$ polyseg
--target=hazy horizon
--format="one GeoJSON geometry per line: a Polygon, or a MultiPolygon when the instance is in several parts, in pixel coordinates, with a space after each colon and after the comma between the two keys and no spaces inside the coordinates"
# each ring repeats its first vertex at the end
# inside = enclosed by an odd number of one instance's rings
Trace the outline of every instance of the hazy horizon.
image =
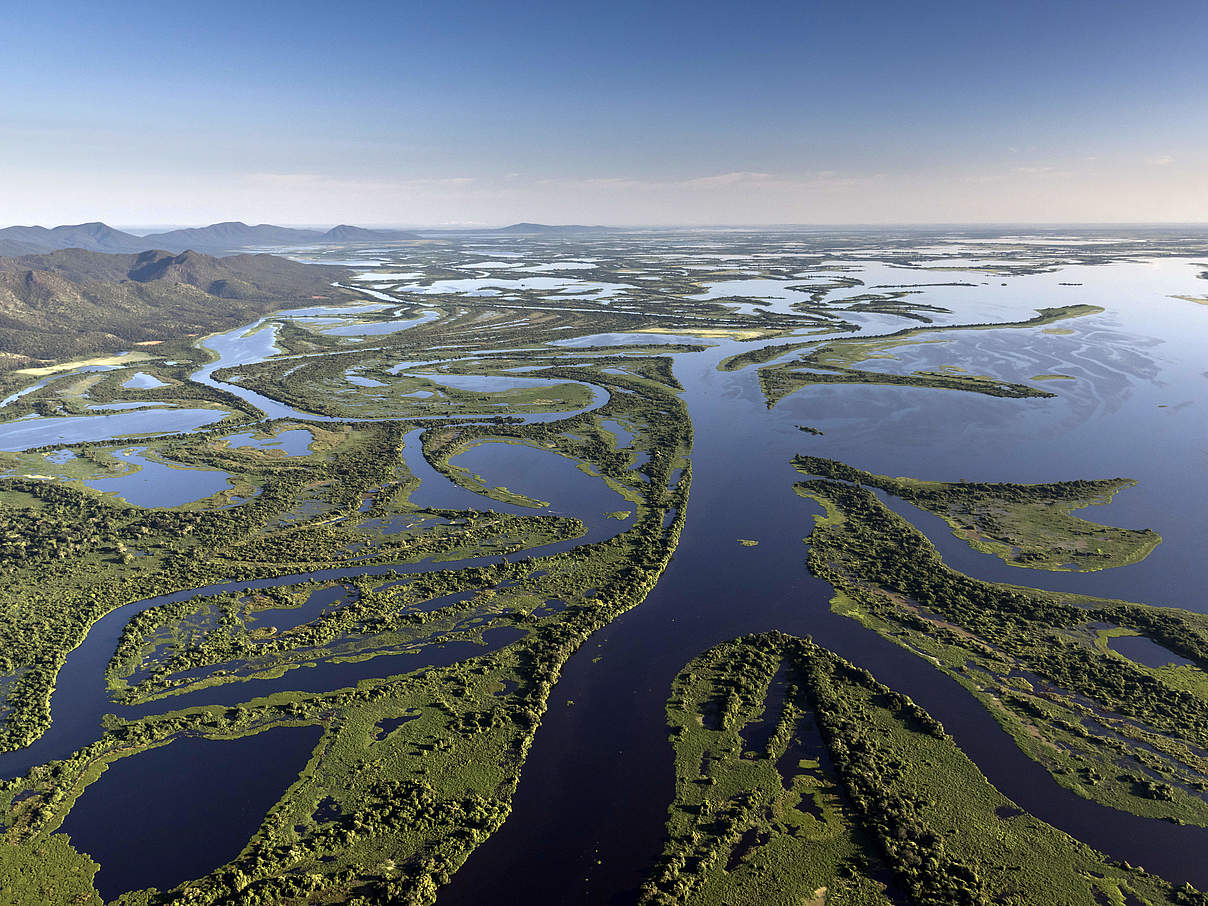
{"type": "Polygon", "coordinates": [[[1062,229],[1092,231],[1101,230],[1208,229],[1208,221],[1117,221],[1086,222],[1064,221],[906,222],[888,223],[727,223],[705,224],[667,223],[642,224],[622,223],[584,223],[574,224],[543,222],[525,218],[519,218],[504,222],[468,225],[434,224],[395,222],[354,222],[347,219],[322,222],[286,222],[234,221],[230,219],[156,224],[124,224],[106,221],[102,216],[74,223],[0,223],[0,229],[11,226],[52,228],[60,226],[76,226],[98,222],[117,230],[139,236],[184,229],[197,229],[224,223],[241,222],[249,226],[272,226],[303,230],[326,231],[343,224],[368,229],[432,232],[461,232],[497,230],[510,226],[525,223],[546,226],[579,226],[604,229],[661,232],[688,231],[715,232],[756,230],[817,232],[840,231],[870,232],[883,231],[978,231],[1021,230],[1049,231],[1062,229]]]}

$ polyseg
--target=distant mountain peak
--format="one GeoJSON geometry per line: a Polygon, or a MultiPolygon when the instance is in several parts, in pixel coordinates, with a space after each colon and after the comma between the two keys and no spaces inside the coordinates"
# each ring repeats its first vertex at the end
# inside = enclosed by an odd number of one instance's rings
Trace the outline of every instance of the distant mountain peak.
{"type": "Polygon", "coordinates": [[[99,221],[58,226],[51,229],[38,226],[15,226],[0,230],[0,256],[17,256],[48,253],[68,248],[77,248],[95,252],[130,254],[159,248],[174,253],[190,250],[206,252],[233,252],[250,247],[276,247],[307,244],[317,242],[397,241],[421,238],[415,234],[398,230],[367,229],[343,223],[326,232],[264,224],[252,226],[235,219],[201,227],[185,228],[138,236],[115,229],[99,221]]]}
{"type": "Polygon", "coordinates": [[[341,224],[334,227],[323,234],[322,238],[329,241],[393,241],[421,238],[417,235],[406,231],[394,230],[370,229],[345,224],[341,224]]]}
{"type": "Polygon", "coordinates": [[[612,232],[615,228],[602,226],[572,225],[553,225],[529,222],[521,222],[497,229],[493,232],[532,235],[601,232],[612,232]]]}

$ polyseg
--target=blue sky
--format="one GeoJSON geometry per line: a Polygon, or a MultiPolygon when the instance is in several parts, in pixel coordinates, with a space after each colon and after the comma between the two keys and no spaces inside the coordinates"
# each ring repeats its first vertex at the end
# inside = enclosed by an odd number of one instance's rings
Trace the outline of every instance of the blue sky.
{"type": "Polygon", "coordinates": [[[767,223],[1204,220],[1208,211],[1207,3],[1199,2],[825,2],[643,2],[211,3],[197,6],[68,1],[11,15],[0,40],[0,218],[8,222],[188,223],[224,219],[302,223],[353,222],[427,225],[531,220],[624,223],[767,223]]]}

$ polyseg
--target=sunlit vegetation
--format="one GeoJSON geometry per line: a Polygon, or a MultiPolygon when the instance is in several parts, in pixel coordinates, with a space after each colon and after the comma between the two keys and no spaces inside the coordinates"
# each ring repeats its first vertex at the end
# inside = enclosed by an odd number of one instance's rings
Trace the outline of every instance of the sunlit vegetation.
{"type": "Polygon", "coordinates": [[[1021,810],[992,787],[933,718],[907,698],[812,642],[773,632],[724,643],[691,662],[675,680],[667,707],[676,771],[675,797],[668,814],[668,843],[641,900],[648,904],[881,904],[896,903],[941,904],[1146,902],[1152,904],[1201,902],[1198,892],[1173,889],[1159,878],[1114,863],[1021,810]]]}
{"type": "Polygon", "coordinates": [[[25,843],[6,842],[0,847],[0,898],[7,904],[38,904],[48,906],[101,906],[102,900],[93,887],[92,879],[99,867],[94,861],[73,849],[67,837],[62,834],[49,834],[37,840],[25,843]]]}
{"type": "Polygon", "coordinates": [[[1142,561],[1162,540],[1153,530],[1135,530],[1102,525],[1073,516],[1071,511],[1110,502],[1116,493],[1136,483],[1124,478],[1033,484],[925,481],[909,478],[896,478],[870,473],[835,461],[811,456],[799,456],[794,462],[798,469],[808,474],[879,488],[945,519],[958,537],[977,549],[1014,565],[1054,570],[1098,570],[1142,561]]]}
{"type": "Polygon", "coordinates": [[[833,607],[926,658],[970,689],[1014,737],[1022,749],[1046,766],[1059,782],[1087,798],[1144,815],[1208,825],[1208,762],[1201,757],[1208,736],[1208,618],[1183,610],[1085,598],[978,581],[946,567],[929,541],[866,488],[840,481],[816,479],[798,484],[798,492],[819,502],[826,509],[809,538],[809,568],[836,588],[833,607]],[[1192,665],[1150,668],[1106,648],[1098,632],[1103,626],[1127,628],[1190,660],[1192,665]]]}
{"type": "Polygon", "coordinates": [[[20,367],[30,359],[51,360],[97,352],[113,352],[129,348],[131,344],[210,332],[254,319],[258,315],[306,299],[332,300],[347,295],[330,284],[346,272],[300,264],[270,255],[243,255],[219,259],[189,251],[178,255],[154,251],[128,255],[112,255],[69,249],[43,255],[0,259],[0,298],[5,314],[0,326],[0,347],[12,356],[12,364],[20,367]]]}
{"type": "MultiPolygon", "coordinates": [[[[642,503],[636,525],[611,540],[553,555],[459,574],[430,573],[376,594],[368,589],[356,614],[355,631],[381,630],[386,619],[413,626],[444,617],[414,607],[453,588],[481,589],[467,610],[491,609],[499,621],[524,631],[520,640],[497,652],[470,657],[451,667],[424,669],[422,655],[403,677],[383,676],[361,682],[357,689],[314,695],[285,692],[235,708],[204,708],[131,722],[114,721],[100,741],[63,763],[34,771],[26,780],[6,784],[6,794],[19,803],[11,837],[29,847],[46,838],[100,764],[190,732],[223,739],[284,724],[319,723],[327,729],[315,757],[237,861],[169,896],[132,893],[123,902],[226,902],[238,893],[247,902],[335,902],[358,896],[373,902],[430,902],[437,887],[505,817],[523,758],[562,663],[593,630],[640,601],[666,564],[682,524],[681,514],[664,528],[664,508],[675,505],[682,514],[688,485],[681,479],[675,491],[666,491],[670,462],[642,503]],[[542,607],[555,594],[567,605],[559,609],[542,607]]],[[[304,628],[309,641],[332,628],[321,620],[304,628]]],[[[174,611],[163,610],[150,621],[179,619],[174,611]]],[[[137,620],[127,638],[141,637],[146,627],[137,620]]],[[[461,633],[474,640],[481,626],[461,633]]]]}
{"type": "Polygon", "coordinates": [[[993,324],[964,324],[940,327],[909,328],[872,338],[854,337],[837,339],[809,347],[809,351],[790,361],[765,367],[759,371],[759,379],[769,408],[791,393],[811,384],[878,384],[967,391],[993,396],[1014,398],[1050,397],[1054,394],[1026,384],[942,368],[901,374],[855,367],[872,359],[891,357],[894,349],[903,345],[924,342],[940,342],[943,336],[954,331],[1041,327],[1062,320],[1102,312],[1100,307],[1080,304],[1056,308],[1041,309],[1036,316],[1024,321],[993,324]]]}
{"type": "MultiPolygon", "coordinates": [[[[227,487],[185,504],[141,507],[85,483],[128,473],[129,438],[0,454],[0,737],[2,751],[27,745],[51,726],[50,695],[69,655],[104,615],[133,602],[104,673],[110,710],[83,747],[0,783],[0,900],[98,904],[94,861],[65,838],[64,821],[109,765],[187,740],[248,740],[277,727],[307,727],[320,741],[235,859],[173,889],[125,891],[119,904],[430,904],[468,856],[503,823],[554,683],[590,635],[645,599],[675,552],[689,499],[692,427],[671,362],[728,340],[752,344],[719,365],[725,372],[799,355],[759,373],[769,403],[807,382],[893,383],[1023,397],[1048,391],[946,367],[902,376],[865,370],[863,363],[946,330],[1041,326],[1099,310],[1069,305],[1014,324],[913,328],[883,337],[817,338],[857,329],[855,315],[877,314],[929,325],[942,313],[915,284],[868,286],[829,256],[859,250],[867,240],[733,233],[717,255],[690,237],[526,240],[522,256],[500,262],[457,241],[412,243],[363,283],[395,301],[330,285],[364,278],[256,257],[154,256],[133,262],[67,254],[0,270],[12,317],[0,325],[0,396],[27,390],[0,417],[94,415],[96,405],[145,403],[221,409],[227,418],[200,431],[138,440],[149,460],[174,470],[222,470],[227,487]],[[493,487],[456,457],[509,443],[573,467],[615,491],[603,513],[562,510],[539,483],[493,487]],[[219,388],[189,380],[211,357],[203,337],[284,308],[367,300],[375,309],[274,323],[274,354],[215,374],[219,388]],[[472,510],[424,506],[408,462],[480,496],[472,510]],[[275,421],[238,395],[242,387],[303,411],[275,421]],[[283,436],[306,432],[301,451],[285,451],[283,436]],[[182,599],[150,606],[153,595],[179,591],[182,599]]],[[[677,779],[665,853],[642,895],[646,903],[920,904],[1065,902],[1202,904],[1202,898],[1103,859],[1029,816],[1016,814],[925,712],[809,641],[771,634],[717,646],[684,669],[667,704],[677,779]]],[[[837,587],[836,607],[929,657],[970,687],[1030,754],[1084,795],[1147,814],[1207,824],[1208,624],[1181,612],[988,586],[949,571],[919,537],[858,484],[876,484],[943,515],[973,544],[1026,565],[1108,565],[1143,556],[1157,536],[1093,525],[1069,514],[1124,487],[1120,480],[1031,486],[926,483],[844,472],[833,462],[827,479],[801,486],[829,511],[814,532],[810,566],[837,587]],[[1194,662],[1147,668],[1110,647],[1138,634],[1194,662]]],[[[1035,246],[980,274],[1038,272],[1035,246]]],[[[902,268],[915,266],[910,240],[887,237],[888,254],[902,268]]],[[[756,538],[733,539],[734,563],[763,557],[756,538]]],[[[1087,261],[1123,254],[1108,243],[1087,261]]]]}
{"type": "MultiPolygon", "coordinates": [[[[62,540],[74,546],[50,568],[22,567],[43,588],[57,588],[62,605],[29,607],[28,585],[12,586],[14,625],[10,667],[15,677],[6,724],[11,745],[38,734],[56,666],[93,619],[137,594],[338,566],[400,565],[398,570],[342,580],[348,594],[319,610],[307,609],[310,593],[341,584],[321,581],[218,594],[143,610],[128,623],[108,672],[113,694],[122,702],[154,703],[167,712],[178,695],[274,676],[288,691],[293,668],[306,665],[364,664],[357,688],[310,694],[284,691],[235,707],[206,707],[133,720],[113,718],[98,741],[70,758],[4,785],[12,806],[8,839],[23,852],[61,843],[54,829],[105,764],[188,734],[223,740],[283,725],[318,724],[326,729],[316,755],[236,861],[174,893],[133,892],[123,902],[288,902],[430,902],[438,886],[504,818],[526,752],[562,663],[592,631],[641,600],[660,574],[679,537],[690,481],[684,471],[691,428],[665,360],[625,358],[621,376],[575,366],[575,375],[620,388],[602,411],[547,425],[478,425],[431,431],[424,444],[430,461],[445,470],[451,453],[486,441],[511,440],[570,457],[613,486],[632,504],[611,540],[573,546],[584,526],[574,518],[417,509],[408,498],[414,483],[399,454],[404,424],[306,426],[313,436],[304,455],[228,443],[229,430],[214,430],[157,446],[181,464],[215,466],[253,481],[259,493],[236,507],[146,510],[60,484],[9,482],[7,514],[28,532],[59,533],[66,524],[89,527],[62,540]],[[633,432],[632,448],[620,452],[599,417],[622,417],[633,432]],[[563,552],[504,562],[496,556],[561,540],[571,543],[563,552]],[[409,577],[406,564],[432,555],[452,567],[409,577]],[[651,452],[638,474],[632,466],[633,448],[651,452]],[[457,569],[456,559],[485,558],[478,566],[457,569]],[[27,631],[32,618],[45,621],[45,635],[27,631]]],[[[286,423],[256,429],[263,441],[298,426],[286,423]]]]}

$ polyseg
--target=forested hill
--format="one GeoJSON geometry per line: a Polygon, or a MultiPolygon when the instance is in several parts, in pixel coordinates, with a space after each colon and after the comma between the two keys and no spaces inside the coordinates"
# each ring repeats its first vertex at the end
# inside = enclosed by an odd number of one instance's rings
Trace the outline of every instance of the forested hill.
{"type": "Polygon", "coordinates": [[[250,225],[235,220],[197,228],[179,229],[140,236],[118,230],[100,222],[58,226],[51,229],[38,226],[14,226],[0,229],[0,255],[9,256],[47,253],[58,250],[75,248],[106,253],[136,253],[157,248],[178,252],[192,249],[210,253],[228,253],[239,249],[290,246],[312,243],[334,243],[372,241],[393,242],[419,239],[418,235],[408,231],[384,229],[370,230],[343,224],[326,231],[290,228],[268,224],[250,225]]]}
{"type": "Polygon", "coordinates": [[[265,254],[217,258],[192,251],[176,255],[158,250],[134,254],[108,254],[69,249],[46,254],[0,259],[0,367],[21,367],[24,357],[43,360],[126,349],[134,343],[210,332],[231,327],[276,309],[316,304],[348,298],[348,293],[331,285],[351,275],[347,269],[304,264],[265,254]]]}

